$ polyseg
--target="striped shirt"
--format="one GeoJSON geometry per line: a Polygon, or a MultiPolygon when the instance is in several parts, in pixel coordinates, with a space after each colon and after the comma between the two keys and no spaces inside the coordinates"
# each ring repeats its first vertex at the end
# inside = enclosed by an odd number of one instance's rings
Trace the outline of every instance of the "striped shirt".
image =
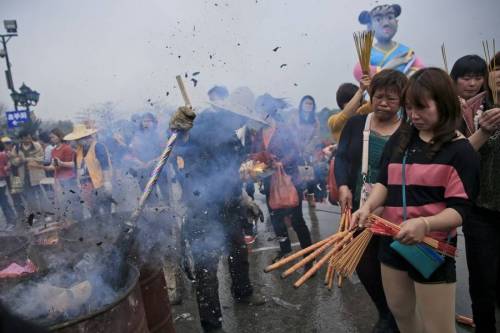
{"type": "MultiPolygon", "coordinates": [[[[435,215],[447,208],[451,208],[457,211],[464,221],[478,192],[479,182],[479,156],[473,149],[468,140],[460,139],[444,144],[441,149],[430,159],[428,155],[429,144],[422,140],[415,134],[407,148],[407,158],[405,166],[407,218],[426,217],[435,215]]],[[[399,132],[396,132],[387,143],[381,159],[381,164],[378,182],[384,185],[388,190],[388,195],[384,206],[383,218],[400,225],[403,220],[402,179],[402,155],[393,153],[399,148],[399,132]]],[[[443,240],[456,234],[456,230],[432,232],[430,236],[436,239],[443,240]]]]}

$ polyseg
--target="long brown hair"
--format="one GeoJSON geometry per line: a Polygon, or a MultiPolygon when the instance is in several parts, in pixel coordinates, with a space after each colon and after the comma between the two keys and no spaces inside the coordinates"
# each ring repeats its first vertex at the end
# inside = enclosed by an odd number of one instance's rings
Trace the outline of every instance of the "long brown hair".
{"type": "Polygon", "coordinates": [[[410,142],[413,136],[417,134],[418,130],[410,123],[406,110],[406,105],[410,104],[418,108],[423,108],[428,106],[424,102],[429,99],[435,101],[438,112],[438,122],[434,128],[434,135],[430,144],[430,149],[427,154],[431,158],[439,151],[444,144],[450,142],[458,135],[455,133],[461,119],[461,108],[457,92],[452,80],[446,72],[438,68],[423,68],[411,76],[403,92],[404,109],[403,116],[403,121],[400,129],[401,133],[401,137],[399,149],[399,154],[403,154],[410,142]]]}
{"type": "MultiPolygon", "coordinates": [[[[488,85],[489,75],[485,81],[486,85],[488,88],[488,93],[487,108],[491,108],[499,105],[494,105],[494,103],[493,94],[496,92],[491,90],[489,84],[488,85]]],[[[494,70],[500,70],[500,52],[497,52],[494,57],[490,60],[489,67],[493,69],[494,70]]],[[[499,103],[500,105],[500,101],[496,101],[499,103]]]]}

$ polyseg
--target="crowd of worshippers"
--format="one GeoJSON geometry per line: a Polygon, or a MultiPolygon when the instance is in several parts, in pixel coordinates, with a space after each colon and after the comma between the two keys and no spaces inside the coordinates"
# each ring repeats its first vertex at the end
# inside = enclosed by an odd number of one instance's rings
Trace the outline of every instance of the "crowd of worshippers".
{"type": "MultiPolygon", "coordinates": [[[[189,108],[180,108],[172,117],[169,129],[159,128],[155,114],[146,113],[124,122],[109,135],[86,124],[76,124],[69,134],[57,128],[38,135],[23,130],[15,137],[2,136],[0,146],[0,204],[9,230],[25,227],[39,220],[70,218],[76,221],[99,214],[110,214],[117,203],[113,194],[124,176],[135,178],[140,190],[144,188],[172,130],[190,133],[176,148],[170,160],[175,177],[180,183],[188,211],[187,228],[195,263],[198,302],[203,328],[220,328],[221,311],[217,292],[211,289],[215,285],[219,252],[206,250],[228,247],[234,297],[249,303],[262,305],[263,297],[254,292],[250,282],[247,246],[255,241],[257,220],[262,219],[262,212],[254,201],[257,190],[265,196],[271,223],[280,246],[274,262],[292,252],[288,231],[289,225],[296,232],[302,249],[311,246],[312,240],[302,212],[302,199],[313,210],[317,202],[325,202],[331,192],[337,192],[336,202],[342,210],[352,208],[354,222],[368,227],[367,215],[376,213],[395,223],[404,223],[398,240],[406,244],[418,243],[426,235],[457,245],[457,226],[463,225],[474,319],[479,332],[488,332],[495,324],[495,298],[498,303],[500,256],[500,125],[500,108],[494,104],[500,83],[500,69],[489,73],[487,64],[480,56],[468,55],[457,60],[449,74],[438,68],[419,69],[409,78],[397,70],[385,69],[373,75],[363,75],[358,84],[344,83],[337,90],[338,113],[318,112],[314,97],[306,94],[295,109],[283,99],[264,94],[255,99],[249,88],[238,88],[230,94],[224,86],[216,86],[207,93],[213,106],[195,116],[189,108]],[[270,204],[270,176],[257,180],[241,179],[238,169],[250,157],[281,169],[290,177],[301,199],[295,207],[283,209],[270,204]],[[251,213],[251,220],[227,203],[243,197],[251,213]],[[253,116],[224,109],[226,105],[245,105],[256,110],[253,116]],[[242,223],[224,222],[228,215],[242,223]],[[329,174],[334,174],[335,188],[331,188],[329,174]],[[209,219],[216,224],[199,223],[209,219]]],[[[454,328],[456,270],[454,259],[448,258],[430,277],[425,278],[390,247],[391,238],[378,236],[373,238],[357,269],[358,276],[380,314],[375,327],[385,332],[419,332],[419,327],[429,325],[425,332],[448,332],[454,328]]],[[[164,174],[158,185],[151,202],[168,201],[168,185],[164,174]]],[[[499,53],[490,62],[500,63],[499,53]]]]}
{"type": "MultiPolygon", "coordinates": [[[[328,197],[331,203],[353,211],[352,226],[371,227],[370,214],[376,214],[400,226],[397,236],[373,236],[356,270],[379,315],[372,332],[455,332],[455,295],[457,276],[454,258],[442,258],[429,274],[425,274],[396,250],[420,243],[426,236],[457,247],[457,228],[463,225],[474,324],[477,332],[495,332],[495,307],[499,300],[500,280],[500,181],[498,177],[500,158],[500,109],[498,102],[500,83],[500,68],[494,66],[500,59],[500,52],[487,62],[477,55],[468,55],[457,59],[450,73],[435,67],[418,69],[409,76],[395,69],[385,69],[361,77],[358,85],[342,84],[337,91],[337,100],[341,111],[324,119],[317,113],[314,97],[307,95],[302,98],[297,109],[289,109],[285,101],[266,94],[256,98],[254,114],[241,121],[228,122],[232,115],[222,110],[195,116],[190,108],[180,107],[172,119],[170,127],[184,131],[190,129],[187,141],[177,158],[184,157],[186,200],[191,208],[189,218],[197,280],[197,294],[202,324],[206,331],[222,327],[217,287],[217,258],[213,257],[213,250],[222,246],[228,248],[233,295],[255,305],[262,304],[262,296],[253,291],[248,275],[249,265],[245,245],[253,241],[251,232],[244,225],[236,227],[225,219],[234,220],[228,199],[220,200],[226,204],[219,212],[212,211],[210,195],[218,185],[224,188],[221,198],[240,197],[242,186],[236,181],[239,162],[250,160],[270,166],[276,174],[253,182],[247,178],[244,187],[251,201],[257,187],[263,195],[280,250],[272,261],[279,260],[292,252],[288,231],[290,226],[296,232],[301,248],[309,247],[313,241],[303,215],[302,200],[307,200],[310,209],[328,197]],[[291,179],[292,187],[275,181],[274,186],[282,186],[297,193],[300,199],[291,207],[288,195],[282,195],[283,202],[277,202],[273,189],[273,176],[282,173],[291,179]],[[221,243],[212,241],[218,235],[226,235],[221,243]],[[260,117],[266,120],[265,126],[254,120],[260,117]],[[330,130],[327,136],[321,134],[325,126],[330,130]],[[205,163],[200,163],[200,156],[206,157],[205,163]],[[237,139],[228,134],[235,130],[237,139]]],[[[213,107],[226,104],[214,101],[213,107]]]]}
{"type": "MultiPolygon", "coordinates": [[[[237,88],[230,95],[226,87],[216,86],[207,93],[212,106],[196,115],[187,107],[179,108],[172,117],[169,126],[159,127],[155,114],[145,113],[114,127],[112,132],[77,123],[68,134],[56,128],[47,133],[20,132],[16,137],[3,136],[0,143],[0,203],[8,230],[27,227],[40,220],[68,218],[77,221],[100,214],[110,214],[117,204],[116,194],[124,177],[136,178],[139,190],[143,190],[172,130],[185,133],[186,137],[178,143],[169,162],[174,176],[168,177],[180,183],[187,210],[186,228],[194,258],[198,303],[203,327],[207,330],[220,328],[222,315],[217,290],[218,249],[227,247],[234,295],[237,300],[258,305],[263,303],[262,297],[253,291],[249,276],[247,245],[255,241],[257,221],[264,215],[255,203],[256,190],[263,194],[280,249],[274,260],[287,256],[292,250],[288,232],[290,225],[296,233],[302,249],[313,243],[303,215],[302,200],[312,209],[334,192],[338,195],[332,203],[353,211],[353,220],[365,227],[369,225],[368,215],[374,212],[403,227],[397,239],[404,244],[418,243],[426,234],[456,246],[458,226],[463,225],[474,319],[478,332],[493,332],[495,325],[495,304],[498,300],[500,259],[500,110],[498,103],[500,69],[489,71],[493,64],[500,64],[500,52],[488,63],[477,55],[467,55],[457,60],[449,74],[438,68],[420,68],[409,77],[394,69],[385,69],[360,78],[359,84],[343,83],[336,92],[339,112],[318,111],[314,97],[306,94],[295,109],[284,99],[265,94],[255,98],[249,88],[237,88]],[[283,209],[270,198],[271,177],[242,180],[238,171],[249,158],[271,166],[289,176],[301,200],[294,207],[283,209]],[[252,219],[240,212],[242,196],[252,219]],[[252,109],[253,113],[231,112],[231,108],[252,109]],[[328,174],[334,174],[334,189],[328,174]]],[[[450,332],[454,330],[456,273],[454,260],[449,258],[429,277],[424,277],[391,248],[391,237],[375,236],[372,240],[357,269],[358,276],[378,311],[379,319],[374,327],[382,332],[450,332]]],[[[150,203],[168,202],[169,193],[167,177],[164,171],[150,203]]]]}

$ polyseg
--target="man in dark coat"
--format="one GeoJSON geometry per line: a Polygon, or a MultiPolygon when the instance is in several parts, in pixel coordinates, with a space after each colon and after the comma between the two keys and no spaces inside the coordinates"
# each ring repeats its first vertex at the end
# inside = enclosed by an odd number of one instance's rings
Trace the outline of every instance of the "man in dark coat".
{"type": "Polygon", "coordinates": [[[214,108],[202,112],[196,119],[192,109],[182,106],[171,119],[170,127],[183,133],[174,150],[173,161],[177,162],[178,178],[182,187],[182,199],[186,206],[186,216],[183,228],[193,256],[196,293],[202,328],[206,331],[222,330],[222,315],[218,292],[217,270],[219,259],[222,254],[227,254],[230,274],[232,281],[232,294],[236,302],[260,305],[266,301],[263,297],[254,293],[249,277],[248,249],[244,241],[243,228],[249,209],[242,199],[242,184],[239,174],[239,168],[246,155],[245,149],[236,135],[236,130],[245,124],[245,118],[231,112],[214,108]]]}

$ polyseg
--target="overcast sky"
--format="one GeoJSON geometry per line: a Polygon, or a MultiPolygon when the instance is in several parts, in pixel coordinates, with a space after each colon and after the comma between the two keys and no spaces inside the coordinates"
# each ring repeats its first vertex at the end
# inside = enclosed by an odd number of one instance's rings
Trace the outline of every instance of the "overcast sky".
{"type": "MultiPolygon", "coordinates": [[[[275,96],[286,97],[294,104],[305,94],[313,94],[319,107],[335,107],[335,92],[340,83],[353,80],[352,68],[356,60],[352,32],[364,29],[356,20],[361,10],[370,9],[380,1],[326,0],[141,0],[0,0],[0,19],[17,19],[19,36],[9,42],[8,49],[13,67],[14,82],[17,88],[24,82],[41,94],[39,105],[34,108],[41,118],[68,119],[91,105],[113,101],[124,115],[148,110],[148,101],[177,105],[183,103],[175,85],[175,74],[199,72],[197,88],[190,83],[188,88],[195,105],[206,101],[206,91],[215,84],[224,84],[231,90],[239,86],[249,86],[256,95],[268,92],[275,96]],[[279,46],[277,53],[272,50],[279,46]]],[[[459,56],[472,53],[483,55],[480,40],[496,38],[500,50],[500,0],[408,0],[397,2],[403,7],[396,39],[412,47],[427,65],[442,66],[440,45],[445,41],[450,67],[459,56]]],[[[13,106],[2,74],[0,80],[0,102],[13,106]]],[[[0,59],[0,70],[5,71],[5,59],[0,59]]]]}

